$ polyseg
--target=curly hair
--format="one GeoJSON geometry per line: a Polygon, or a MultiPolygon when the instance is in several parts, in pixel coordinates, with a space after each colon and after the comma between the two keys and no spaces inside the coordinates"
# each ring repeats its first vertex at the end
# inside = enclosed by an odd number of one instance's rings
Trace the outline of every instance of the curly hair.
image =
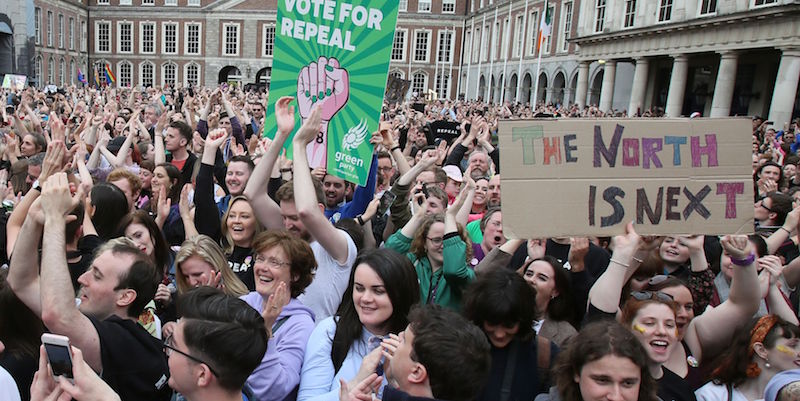
{"type": "Polygon", "coordinates": [[[252,245],[253,252],[259,253],[273,248],[277,246],[281,248],[286,253],[290,260],[291,266],[290,270],[291,282],[289,286],[291,297],[296,298],[301,295],[312,281],[316,270],[318,266],[313,252],[308,243],[286,231],[266,231],[258,234],[254,239],[252,245]]]}
{"type": "MultiPolygon", "coordinates": [[[[415,255],[419,260],[427,257],[426,240],[431,227],[435,222],[444,223],[444,214],[440,213],[427,216],[415,233],[414,237],[410,246],[410,252],[415,255]]],[[[472,243],[465,231],[463,227],[459,223],[457,231],[459,236],[467,245],[465,255],[465,259],[468,263],[472,258],[472,243]]]]}
{"type": "Polygon", "coordinates": [[[559,354],[554,369],[556,385],[562,401],[583,401],[579,383],[574,379],[580,376],[582,370],[585,365],[610,355],[628,359],[639,368],[638,373],[640,377],[638,401],[656,401],[656,383],[648,371],[648,357],[642,345],[631,331],[612,320],[603,320],[586,325],[578,334],[570,339],[565,348],[559,354]]]}

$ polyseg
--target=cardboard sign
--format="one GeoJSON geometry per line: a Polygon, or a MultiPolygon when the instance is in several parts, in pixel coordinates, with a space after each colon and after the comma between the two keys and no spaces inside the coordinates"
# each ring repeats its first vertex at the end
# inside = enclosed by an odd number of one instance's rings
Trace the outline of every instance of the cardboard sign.
{"type": "Polygon", "coordinates": [[[732,119],[665,119],[549,120],[501,121],[499,129],[504,232],[514,238],[530,238],[585,235],[610,236],[624,233],[625,225],[633,221],[638,234],[745,234],[753,232],[753,200],[751,120],[732,119]]]}
{"type": "MultiPolygon", "coordinates": [[[[325,167],[328,173],[364,186],[370,170],[373,148],[369,141],[372,132],[377,131],[381,113],[399,5],[396,1],[379,2],[364,0],[278,0],[277,27],[266,120],[264,126],[265,134],[272,138],[277,128],[274,112],[275,103],[281,96],[293,96],[297,130],[311,113],[313,107],[322,107],[322,126],[318,135],[306,148],[311,167],[325,167]]],[[[286,147],[292,147],[290,138],[286,147]]]]}
{"type": "Polygon", "coordinates": [[[404,101],[411,84],[411,81],[398,78],[392,75],[389,75],[387,84],[386,88],[385,99],[388,104],[393,104],[398,103],[404,101]]]}
{"type": "Polygon", "coordinates": [[[27,79],[27,76],[23,75],[5,74],[3,78],[2,88],[6,88],[19,90],[23,90],[25,87],[27,79]]]}

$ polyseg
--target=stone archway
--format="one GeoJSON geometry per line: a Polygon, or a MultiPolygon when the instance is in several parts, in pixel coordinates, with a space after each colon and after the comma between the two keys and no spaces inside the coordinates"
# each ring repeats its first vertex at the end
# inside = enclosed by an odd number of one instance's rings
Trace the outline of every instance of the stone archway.
{"type": "Polygon", "coordinates": [[[517,101],[516,97],[518,85],[518,77],[516,73],[511,76],[508,87],[508,91],[505,97],[507,101],[513,102],[517,101]]]}
{"type": "Polygon", "coordinates": [[[546,94],[548,86],[548,79],[547,74],[543,72],[539,75],[538,90],[537,97],[536,101],[537,103],[546,101],[546,94]]]}
{"type": "Polygon", "coordinates": [[[521,94],[521,101],[525,103],[530,103],[531,92],[532,86],[532,78],[530,73],[526,73],[523,79],[521,94]]]}
{"type": "Polygon", "coordinates": [[[267,67],[260,69],[256,74],[255,83],[258,84],[267,84],[267,86],[270,82],[271,74],[271,67],[267,67]]]}
{"type": "Polygon", "coordinates": [[[593,105],[598,105],[600,97],[602,86],[604,71],[600,70],[595,76],[590,87],[589,94],[589,100],[588,104],[593,105]]]}
{"type": "Polygon", "coordinates": [[[218,83],[226,83],[230,80],[241,80],[241,75],[240,71],[237,67],[233,66],[224,66],[220,71],[218,75],[218,83]]]}
{"type": "Polygon", "coordinates": [[[478,90],[478,94],[477,99],[483,99],[483,97],[486,91],[486,81],[485,77],[481,74],[479,81],[478,90]]]}
{"type": "Polygon", "coordinates": [[[567,98],[565,103],[569,105],[573,104],[577,102],[576,96],[576,92],[578,75],[576,72],[573,76],[573,77],[569,86],[569,89],[567,98]]]}
{"type": "Polygon", "coordinates": [[[553,93],[552,91],[551,103],[556,104],[563,104],[564,100],[565,89],[566,81],[563,72],[558,72],[555,76],[552,87],[553,93]]]}

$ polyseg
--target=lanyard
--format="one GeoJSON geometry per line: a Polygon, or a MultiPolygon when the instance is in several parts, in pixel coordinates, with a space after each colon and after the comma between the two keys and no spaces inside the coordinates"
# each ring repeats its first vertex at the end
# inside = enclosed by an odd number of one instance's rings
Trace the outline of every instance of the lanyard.
{"type": "MultiPolygon", "coordinates": [[[[436,298],[438,290],[439,283],[443,275],[441,269],[436,273],[440,273],[439,274],[435,281],[433,281],[428,294],[426,304],[430,304],[435,303],[436,298]]],[[[436,274],[435,272],[434,275],[436,274]]]]}

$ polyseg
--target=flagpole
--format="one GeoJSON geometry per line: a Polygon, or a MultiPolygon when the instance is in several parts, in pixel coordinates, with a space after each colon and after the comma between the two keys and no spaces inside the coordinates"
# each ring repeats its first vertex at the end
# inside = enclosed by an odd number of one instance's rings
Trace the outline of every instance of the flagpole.
{"type": "MultiPolygon", "coordinates": [[[[540,73],[542,52],[541,45],[544,39],[541,35],[541,25],[539,28],[539,36],[542,38],[537,38],[538,42],[537,43],[538,58],[536,72],[534,94],[532,111],[536,114],[536,110],[538,106],[538,94],[540,73]]],[[[542,22],[547,18],[548,0],[545,0],[542,16],[542,22]]]]}

